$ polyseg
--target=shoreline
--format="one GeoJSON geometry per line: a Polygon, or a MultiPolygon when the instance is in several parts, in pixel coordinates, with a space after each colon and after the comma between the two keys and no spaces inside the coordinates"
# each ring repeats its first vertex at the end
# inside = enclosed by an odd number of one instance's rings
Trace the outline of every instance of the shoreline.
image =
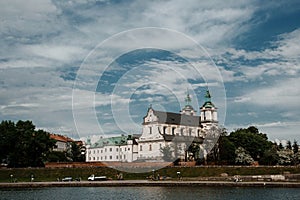
{"type": "Polygon", "coordinates": [[[7,183],[0,183],[0,189],[11,188],[31,188],[54,187],[188,187],[186,186],[193,187],[266,187],[289,188],[300,188],[300,182],[262,182],[258,181],[252,182],[244,182],[222,181],[160,181],[138,180],[111,180],[107,181],[97,181],[89,182],[91,181],[69,182],[29,182],[7,183]]]}

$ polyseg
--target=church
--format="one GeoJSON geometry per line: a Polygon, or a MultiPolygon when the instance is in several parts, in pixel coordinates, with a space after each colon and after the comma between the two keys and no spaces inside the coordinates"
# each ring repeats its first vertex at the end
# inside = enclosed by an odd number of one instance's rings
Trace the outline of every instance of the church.
{"type": "Polygon", "coordinates": [[[177,159],[186,160],[189,155],[188,148],[192,143],[197,144],[201,148],[207,133],[212,127],[218,127],[217,113],[217,109],[211,100],[211,96],[209,90],[207,90],[205,96],[205,102],[200,108],[200,116],[196,115],[196,111],[191,105],[191,98],[188,92],[185,101],[185,105],[179,113],[165,112],[156,110],[150,105],[144,118],[143,116],[142,133],[139,137],[137,135],[133,136],[125,136],[106,138],[102,138],[92,146],[88,141],[86,155],[86,161],[90,162],[97,161],[114,161],[127,162],[142,161],[157,162],[168,161],[177,159]],[[164,150],[168,150],[170,160],[166,160],[166,156],[164,150]]]}
{"type": "Polygon", "coordinates": [[[195,143],[201,146],[208,130],[213,127],[217,127],[218,122],[217,117],[217,109],[211,101],[211,95],[207,89],[205,96],[205,101],[203,105],[200,109],[200,116],[197,116],[194,109],[191,105],[191,99],[188,93],[185,99],[185,107],[178,113],[156,111],[150,106],[145,117],[143,119],[143,127],[142,134],[138,141],[138,159],[143,160],[164,161],[163,157],[164,157],[162,150],[167,147],[170,152],[171,150],[171,156],[173,160],[178,159],[185,160],[188,156],[187,150],[191,143],[195,143]]]}

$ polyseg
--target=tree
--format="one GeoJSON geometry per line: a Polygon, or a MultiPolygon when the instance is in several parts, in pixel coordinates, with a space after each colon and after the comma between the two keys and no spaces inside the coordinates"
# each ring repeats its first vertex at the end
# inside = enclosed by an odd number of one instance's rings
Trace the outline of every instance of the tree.
{"type": "Polygon", "coordinates": [[[298,152],[294,154],[293,159],[293,164],[296,165],[300,164],[300,152],[298,152]]]}
{"type": "Polygon", "coordinates": [[[44,166],[43,162],[44,162],[51,149],[55,146],[55,141],[50,138],[49,133],[42,130],[35,130],[35,127],[31,121],[21,121],[21,120],[16,123],[9,121],[2,121],[0,125],[0,139],[1,161],[7,163],[9,167],[39,167],[44,166]]]}
{"type": "Polygon", "coordinates": [[[247,153],[245,149],[241,147],[238,147],[235,152],[236,156],[235,160],[236,164],[247,165],[253,164],[254,160],[251,156],[251,155],[247,153]]]}
{"type": "Polygon", "coordinates": [[[219,162],[224,163],[230,164],[234,164],[235,162],[235,151],[236,149],[234,143],[229,140],[228,136],[221,136],[219,140],[219,162]]]}
{"type": "Polygon", "coordinates": [[[169,145],[165,145],[167,146],[161,148],[160,150],[163,155],[162,159],[167,162],[171,162],[173,159],[172,153],[172,149],[169,145]]]}
{"type": "Polygon", "coordinates": [[[83,162],[85,160],[85,156],[81,153],[81,149],[82,145],[78,145],[76,142],[72,142],[71,144],[72,160],[74,162],[83,162]]]}
{"type": "Polygon", "coordinates": [[[279,160],[278,158],[278,164],[283,165],[291,165],[293,162],[293,151],[289,149],[285,149],[285,150],[278,151],[279,160]]]}
{"type": "Polygon", "coordinates": [[[230,133],[229,138],[230,141],[234,144],[236,148],[241,147],[243,147],[250,154],[253,159],[257,161],[263,156],[264,152],[272,147],[272,142],[268,141],[266,134],[260,133],[256,127],[250,126],[249,128],[245,129],[238,129],[235,131],[230,133]]]}
{"type": "Polygon", "coordinates": [[[286,145],[286,149],[291,150],[292,150],[292,147],[291,142],[292,141],[288,140],[286,145]]]}
{"type": "Polygon", "coordinates": [[[284,148],[281,142],[280,142],[278,146],[278,150],[283,150],[284,148]]]}
{"type": "Polygon", "coordinates": [[[200,158],[200,148],[199,144],[193,142],[188,148],[188,152],[192,153],[192,157],[195,161],[196,160],[200,158]]]}
{"type": "Polygon", "coordinates": [[[293,148],[293,150],[294,154],[298,153],[299,149],[299,147],[296,140],[294,140],[292,148],[293,148]]]}
{"type": "Polygon", "coordinates": [[[259,163],[265,165],[276,165],[278,163],[279,157],[277,152],[277,148],[276,144],[274,144],[271,149],[266,150],[264,153],[263,157],[260,158],[259,163]]]}

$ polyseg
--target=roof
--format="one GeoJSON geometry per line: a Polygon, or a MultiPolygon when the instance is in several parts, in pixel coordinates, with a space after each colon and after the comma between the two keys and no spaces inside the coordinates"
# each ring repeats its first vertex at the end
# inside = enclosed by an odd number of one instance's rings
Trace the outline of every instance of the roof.
{"type": "Polygon", "coordinates": [[[73,142],[74,140],[66,136],[59,135],[55,134],[50,134],[50,138],[56,140],[56,141],[67,142],[73,142]]]}
{"type": "Polygon", "coordinates": [[[91,145],[91,147],[96,147],[113,146],[126,145],[128,140],[133,140],[134,137],[130,135],[126,136],[127,135],[123,135],[121,136],[112,137],[106,138],[102,138],[98,140],[95,144],[91,145]]]}
{"type": "Polygon", "coordinates": [[[215,106],[211,101],[207,101],[203,104],[202,108],[215,108],[215,106]]]}
{"type": "Polygon", "coordinates": [[[198,116],[193,116],[189,115],[181,114],[176,113],[168,112],[157,111],[153,110],[154,114],[158,117],[158,121],[159,123],[170,124],[182,125],[191,126],[195,126],[200,127],[201,123],[200,117],[198,116]]]}

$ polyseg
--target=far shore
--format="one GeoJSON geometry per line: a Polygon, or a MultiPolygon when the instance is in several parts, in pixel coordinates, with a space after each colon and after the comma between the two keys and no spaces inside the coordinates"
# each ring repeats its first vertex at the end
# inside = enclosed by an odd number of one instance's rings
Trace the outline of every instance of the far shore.
{"type": "Polygon", "coordinates": [[[176,180],[160,181],[142,180],[109,180],[105,181],[85,181],[61,182],[28,182],[6,183],[0,183],[0,189],[11,188],[31,188],[54,187],[270,187],[293,188],[300,188],[300,182],[289,182],[285,181],[283,182],[266,182],[260,181],[244,182],[222,181],[188,181],[182,180],[184,181],[176,180]]]}

